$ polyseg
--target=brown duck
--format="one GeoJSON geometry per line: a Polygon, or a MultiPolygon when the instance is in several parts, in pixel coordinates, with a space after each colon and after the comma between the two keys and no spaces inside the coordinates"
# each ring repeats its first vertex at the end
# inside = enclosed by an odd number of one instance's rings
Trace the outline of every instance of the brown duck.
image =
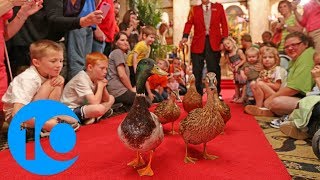
{"type": "Polygon", "coordinates": [[[194,109],[198,108],[202,108],[203,107],[202,102],[202,96],[197,92],[195,84],[195,79],[194,75],[191,75],[189,79],[189,82],[190,86],[182,101],[184,110],[187,112],[189,112],[194,109]]]}
{"type": "Polygon", "coordinates": [[[202,108],[198,108],[191,111],[185,119],[180,122],[180,132],[185,142],[186,146],[186,152],[184,160],[185,164],[190,162],[194,163],[198,159],[188,156],[188,143],[196,145],[203,143],[203,158],[212,160],[218,157],[208,154],[206,150],[206,144],[217,136],[223,131],[225,124],[223,119],[219,112],[218,105],[219,107],[219,101],[214,100],[214,96],[218,96],[217,89],[214,83],[216,80],[215,73],[209,72],[205,78],[205,83],[207,95],[207,101],[206,105],[202,108]]]}
{"type": "Polygon", "coordinates": [[[180,112],[180,107],[176,104],[176,100],[178,95],[175,93],[179,93],[180,92],[170,91],[170,94],[169,99],[158,104],[158,105],[155,109],[154,113],[158,116],[159,120],[162,124],[170,123],[171,121],[172,125],[172,131],[169,133],[173,135],[176,134],[177,134],[174,130],[174,121],[176,121],[180,116],[181,110],[180,112]]]}

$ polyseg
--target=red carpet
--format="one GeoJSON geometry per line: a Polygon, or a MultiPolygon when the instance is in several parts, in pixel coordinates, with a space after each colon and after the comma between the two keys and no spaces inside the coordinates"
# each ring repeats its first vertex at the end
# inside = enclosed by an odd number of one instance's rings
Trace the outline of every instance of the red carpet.
{"type": "MultiPolygon", "coordinates": [[[[236,104],[230,104],[232,112],[232,118],[228,123],[225,130],[225,134],[219,136],[215,139],[207,144],[207,151],[211,154],[219,156],[219,158],[211,161],[202,159],[199,154],[202,150],[202,145],[196,146],[190,146],[189,152],[196,157],[201,159],[194,164],[185,164],[183,160],[185,152],[185,146],[182,138],[178,135],[174,136],[166,135],[164,141],[156,150],[152,164],[155,175],[152,177],[156,179],[252,179],[257,180],[268,179],[291,179],[286,169],[268,142],[256,121],[252,116],[243,113],[243,106],[236,104]]],[[[77,132],[77,140],[76,151],[79,155],[78,159],[72,167],[61,173],[50,177],[56,179],[138,179],[140,178],[134,169],[125,165],[135,157],[135,153],[127,149],[120,141],[117,135],[117,129],[118,125],[125,115],[120,115],[93,125],[81,127],[79,132],[77,132]]],[[[40,179],[43,177],[30,174],[21,168],[13,159],[8,150],[0,152],[0,172],[1,179],[40,179]]],[[[229,102],[234,90],[224,90],[223,93],[226,102],[229,102]]],[[[48,147],[48,139],[43,139],[43,147],[48,147]]],[[[169,130],[171,125],[165,125],[164,129],[169,130]]],[[[176,130],[178,127],[178,123],[176,123],[176,130]]],[[[145,158],[147,161],[148,153],[145,158]]],[[[28,146],[33,145],[29,143],[28,146]]]]}
{"type": "Polygon", "coordinates": [[[221,82],[221,88],[224,89],[234,89],[235,87],[234,80],[232,79],[222,79],[221,82]]]}

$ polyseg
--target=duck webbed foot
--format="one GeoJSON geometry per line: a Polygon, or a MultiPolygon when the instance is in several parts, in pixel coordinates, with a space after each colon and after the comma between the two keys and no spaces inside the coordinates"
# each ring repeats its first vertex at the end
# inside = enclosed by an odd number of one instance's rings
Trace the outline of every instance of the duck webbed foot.
{"type": "Polygon", "coordinates": [[[189,156],[185,156],[184,161],[186,163],[191,163],[195,164],[195,160],[196,161],[199,159],[195,158],[189,156]]]}
{"type": "Polygon", "coordinates": [[[148,165],[144,168],[137,170],[137,172],[138,172],[140,176],[153,176],[154,174],[153,170],[151,168],[151,164],[153,155],[153,151],[150,152],[150,157],[148,165]]]}
{"type": "Polygon", "coordinates": [[[140,167],[145,165],[145,163],[142,157],[141,156],[141,155],[138,151],[137,153],[137,157],[132,161],[127,164],[128,166],[132,166],[133,168],[140,167]]]}
{"type": "Polygon", "coordinates": [[[218,156],[208,154],[206,150],[206,143],[204,143],[203,158],[209,160],[213,160],[218,158],[218,156]]]}
{"type": "Polygon", "coordinates": [[[188,149],[188,143],[186,143],[186,151],[184,161],[186,163],[191,163],[195,164],[195,160],[196,161],[199,159],[195,158],[188,156],[188,151],[187,153],[188,149]]]}
{"type": "Polygon", "coordinates": [[[169,134],[174,135],[180,134],[174,130],[174,123],[172,121],[172,129],[169,133],[169,134]]]}

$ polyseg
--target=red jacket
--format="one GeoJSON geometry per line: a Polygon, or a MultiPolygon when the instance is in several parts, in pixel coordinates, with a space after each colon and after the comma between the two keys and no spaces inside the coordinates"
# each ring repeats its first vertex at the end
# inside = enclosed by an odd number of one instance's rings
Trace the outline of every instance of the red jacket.
{"type": "MultiPolygon", "coordinates": [[[[194,35],[191,46],[191,53],[203,53],[205,45],[205,40],[206,32],[204,19],[203,12],[202,4],[200,5],[192,7],[189,13],[188,20],[185,24],[184,32],[183,33],[183,37],[187,37],[190,33],[192,26],[194,26],[194,35]]],[[[213,51],[220,51],[220,45],[223,38],[228,36],[228,26],[225,13],[223,6],[219,3],[211,3],[211,16],[209,32],[210,44],[213,51]]]]}

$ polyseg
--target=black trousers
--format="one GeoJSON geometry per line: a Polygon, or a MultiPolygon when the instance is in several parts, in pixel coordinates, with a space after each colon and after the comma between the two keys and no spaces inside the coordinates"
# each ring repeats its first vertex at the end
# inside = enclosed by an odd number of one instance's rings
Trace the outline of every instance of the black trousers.
{"type": "Polygon", "coordinates": [[[217,82],[217,88],[219,95],[221,91],[220,85],[221,81],[221,74],[220,61],[221,55],[220,51],[213,51],[210,44],[209,37],[210,36],[206,36],[205,44],[205,48],[203,53],[191,53],[192,66],[192,70],[196,80],[196,86],[198,93],[202,95],[203,94],[203,90],[202,75],[204,67],[204,60],[206,61],[207,71],[208,72],[213,72],[216,74],[217,82]]]}

